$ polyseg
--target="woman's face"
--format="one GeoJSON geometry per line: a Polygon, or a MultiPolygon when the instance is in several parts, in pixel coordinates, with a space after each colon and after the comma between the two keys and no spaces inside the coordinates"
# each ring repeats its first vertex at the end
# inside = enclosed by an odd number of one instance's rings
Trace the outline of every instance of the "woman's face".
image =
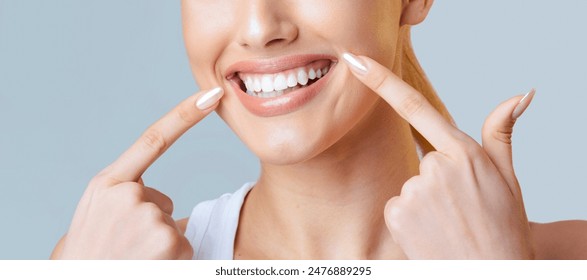
{"type": "Polygon", "coordinates": [[[372,114],[378,98],[352,76],[348,69],[339,61],[344,51],[371,56],[391,69],[394,64],[402,4],[400,0],[283,0],[279,1],[249,0],[182,0],[184,36],[192,70],[197,82],[203,90],[219,85],[225,89],[225,94],[216,112],[263,162],[273,164],[291,164],[311,159],[326,150],[352,130],[360,120],[372,114]]]}

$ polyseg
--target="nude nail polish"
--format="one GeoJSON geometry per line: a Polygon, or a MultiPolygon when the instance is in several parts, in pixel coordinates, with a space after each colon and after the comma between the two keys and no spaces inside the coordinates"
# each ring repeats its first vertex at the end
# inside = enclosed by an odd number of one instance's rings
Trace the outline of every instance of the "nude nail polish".
{"type": "Polygon", "coordinates": [[[535,94],[535,89],[531,89],[519,102],[512,113],[512,119],[515,120],[519,118],[524,112],[528,107],[532,100],[535,94]]]}
{"type": "Polygon", "coordinates": [[[368,69],[365,63],[358,57],[354,55],[347,52],[348,53],[344,53],[342,57],[345,62],[349,65],[352,70],[360,74],[364,74],[367,73],[368,69]]]}
{"type": "Polygon", "coordinates": [[[223,95],[223,90],[220,86],[210,90],[201,95],[196,102],[196,107],[201,110],[205,110],[209,108],[213,105],[218,102],[218,101],[223,95]]]}

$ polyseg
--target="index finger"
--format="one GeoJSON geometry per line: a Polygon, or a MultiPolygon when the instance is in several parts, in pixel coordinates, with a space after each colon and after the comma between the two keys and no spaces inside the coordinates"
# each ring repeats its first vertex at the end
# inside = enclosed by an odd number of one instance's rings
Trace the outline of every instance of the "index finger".
{"type": "Polygon", "coordinates": [[[428,101],[424,96],[385,67],[370,58],[363,56],[359,57],[346,53],[342,57],[356,77],[367,86],[383,98],[387,103],[391,105],[396,112],[416,129],[423,137],[427,139],[434,148],[439,151],[447,150],[449,147],[454,146],[455,140],[458,136],[464,134],[444,118],[428,101]]]}
{"type": "Polygon", "coordinates": [[[215,108],[223,94],[222,88],[218,87],[208,91],[200,92],[187,98],[147,129],[131,147],[127,150],[115,161],[103,171],[109,178],[119,182],[132,181],[137,181],[152,163],[160,156],[182,135],[188,130],[211,112],[215,108]]]}

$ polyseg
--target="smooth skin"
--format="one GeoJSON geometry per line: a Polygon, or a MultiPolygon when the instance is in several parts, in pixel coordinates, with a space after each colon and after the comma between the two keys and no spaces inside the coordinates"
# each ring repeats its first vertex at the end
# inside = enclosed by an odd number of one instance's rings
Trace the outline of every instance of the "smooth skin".
{"type": "Polygon", "coordinates": [[[487,119],[483,129],[483,146],[447,122],[412,88],[403,83],[398,48],[400,26],[417,24],[425,19],[433,1],[421,0],[343,0],[339,1],[273,0],[205,1],[184,0],[182,6],[186,46],[195,77],[202,88],[223,87],[226,93],[221,102],[203,113],[194,107],[195,97],[191,97],[153,126],[121,157],[92,180],[77,209],[69,231],[53,251],[52,258],[114,259],[137,258],[166,259],[189,258],[193,252],[183,236],[187,219],[171,221],[171,201],[162,194],[144,186],[140,178],[150,164],[184,132],[214,109],[260,159],[262,171],[257,183],[248,195],[242,208],[235,243],[234,259],[375,259],[438,258],[461,259],[469,258],[544,259],[587,258],[587,223],[583,221],[566,221],[548,224],[528,223],[511,161],[511,135],[515,119],[511,117],[522,96],[517,96],[500,105],[487,119]],[[277,118],[254,117],[242,107],[223,76],[223,69],[239,60],[278,56],[299,53],[327,53],[339,58],[337,66],[331,70],[331,82],[316,99],[300,110],[277,118]],[[437,149],[419,161],[409,124],[421,132],[437,149]],[[348,51],[358,54],[367,71],[359,72],[345,66],[342,57],[348,51]]]}

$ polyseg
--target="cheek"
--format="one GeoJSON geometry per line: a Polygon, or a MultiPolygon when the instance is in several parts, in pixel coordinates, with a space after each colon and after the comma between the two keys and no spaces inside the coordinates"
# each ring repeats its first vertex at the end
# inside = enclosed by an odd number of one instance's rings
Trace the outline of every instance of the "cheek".
{"type": "Polygon", "coordinates": [[[381,0],[360,1],[352,0],[322,1],[309,1],[301,0],[297,3],[303,8],[303,12],[296,13],[299,18],[295,19],[301,22],[311,23],[304,26],[309,33],[317,34],[324,40],[334,45],[339,52],[348,51],[369,56],[387,64],[392,63],[393,56],[397,39],[400,19],[401,1],[381,0]]]}
{"type": "Polygon", "coordinates": [[[230,38],[230,29],[233,23],[230,17],[222,16],[230,14],[232,6],[227,4],[223,1],[186,1],[182,1],[182,14],[183,36],[187,53],[192,71],[195,79],[202,89],[218,85],[218,77],[215,76],[215,67],[217,60],[221,55],[230,38]]]}

